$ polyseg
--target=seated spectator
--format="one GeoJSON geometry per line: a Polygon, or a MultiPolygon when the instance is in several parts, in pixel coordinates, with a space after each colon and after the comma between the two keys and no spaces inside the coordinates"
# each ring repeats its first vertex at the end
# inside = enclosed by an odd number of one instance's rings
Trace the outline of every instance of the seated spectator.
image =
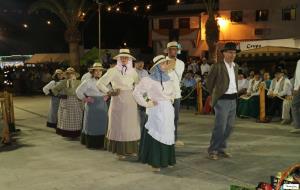
{"type": "Polygon", "coordinates": [[[284,77],[284,74],[282,69],[277,69],[275,72],[275,77],[272,81],[268,92],[267,94],[270,101],[270,106],[267,115],[267,121],[269,121],[270,122],[275,115],[276,113],[276,111],[280,113],[281,116],[282,110],[282,106],[284,98],[288,95],[288,92],[291,86],[290,80],[284,77]]]}
{"type": "Polygon", "coordinates": [[[187,88],[191,88],[195,87],[196,83],[196,81],[193,77],[193,74],[190,70],[185,76],[183,80],[182,79],[182,83],[183,87],[187,88]]]}
{"type": "Polygon", "coordinates": [[[250,81],[250,80],[254,78],[254,74],[255,74],[254,70],[251,70],[247,79],[250,81]]]}
{"type": "Polygon", "coordinates": [[[270,79],[270,73],[269,72],[265,72],[263,76],[263,80],[265,87],[265,88],[269,89],[272,81],[270,79]]]}
{"type": "Polygon", "coordinates": [[[293,98],[292,94],[294,86],[295,80],[295,78],[292,78],[290,81],[291,84],[289,89],[288,90],[287,95],[283,102],[282,109],[282,120],[281,124],[283,125],[287,125],[291,123],[292,122],[291,115],[292,102],[293,98]]]}
{"type": "Polygon", "coordinates": [[[259,87],[261,83],[260,74],[258,71],[255,71],[254,74],[254,78],[250,80],[247,91],[246,95],[244,95],[239,98],[239,102],[238,106],[237,115],[240,117],[247,117],[258,118],[259,114],[259,87]]]}
{"type": "Polygon", "coordinates": [[[194,74],[198,72],[200,70],[199,67],[198,63],[194,60],[193,59],[189,65],[188,64],[188,69],[186,70],[193,72],[194,74]]]}
{"type": "Polygon", "coordinates": [[[241,71],[238,76],[238,96],[240,96],[246,94],[248,86],[250,85],[248,84],[249,82],[245,77],[245,76],[241,71]]]}
{"type": "Polygon", "coordinates": [[[204,75],[204,73],[207,73],[205,72],[209,73],[209,72],[211,68],[211,67],[208,63],[207,59],[204,57],[202,59],[202,63],[200,67],[201,70],[201,74],[204,75]]]}

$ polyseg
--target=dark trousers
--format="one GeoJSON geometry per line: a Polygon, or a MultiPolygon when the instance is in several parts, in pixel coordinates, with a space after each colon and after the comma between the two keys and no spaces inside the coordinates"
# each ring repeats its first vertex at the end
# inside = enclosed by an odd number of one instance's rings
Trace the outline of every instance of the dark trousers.
{"type": "Polygon", "coordinates": [[[295,126],[296,129],[300,129],[300,91],[298,91],[294,96],[292,103],[292,113],[295,126]]]}
{"type": "Polygon", "coordinates": [[[273,97],[275,98],[270,98],[269,100],[270,106],[268,110],[267,116],[272,117],[274,117],[276,113],[277,110],[281,116],[282,110],[282,108],[283,100],[277,97],[273,97]]]}
{"type": "Polygon", "coordinates": [[[174,102],[173,107],[174,105],[175,116],[174,120],[175,128],[175,141],[176,141],[178,137],[177,133],[178,125],[179,118],[180,104],[181,99],[179,98],[180,99],[175,99],[174,102]]]}
{"type": "Polygon", "coordinates": [[[236,115],[236,111],[237,101],[236,99],[232,100],[223,99],[219,99],[214,107],[215,115],[215,122],[214,129],[213,129],[210,143],[210,147],[208,149],[208,153],[217,152],[222,152],[226,149],[227,145],[227,141],[231,134],[234,126],[236,115]]]}

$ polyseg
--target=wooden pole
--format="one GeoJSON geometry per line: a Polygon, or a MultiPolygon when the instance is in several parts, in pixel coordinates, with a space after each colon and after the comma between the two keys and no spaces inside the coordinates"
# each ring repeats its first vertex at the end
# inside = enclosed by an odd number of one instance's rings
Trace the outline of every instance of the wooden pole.
{"type": "Polygon", "coordinates": [[[259,88],[259,101],[260,99],[259,103],[260,111],[259,118],[259,122],[264,122],[266,121],[266,117],[265,102],[266,101],[265,98],[265,88],[263,84],[261,84],[259,88]]]}
{"type": "Polygon", "coordinates": [[[203,103],[202,99],[203,101],[202,92],[202,85],[200,80],[198,83],[197,81],[197,104],[198,102],[197,109],[198,107],[197,111],[198,110],[197,114],[202,114],[203,112],[203,103]]]}
{"type": "Polygon", "coordinates": [[[6,100],[4,99],[6,98],[2,98],[1,100],[0,98],[1,104],[1,108],[3,117],[3,121],[4,125],[2,132],[2,138],[1,143],[6,144],[10,144],[11,142],[10,136],[8,122],[7,117],[8,113],[7,115],[7,109],[5,105],[6,100]]]}

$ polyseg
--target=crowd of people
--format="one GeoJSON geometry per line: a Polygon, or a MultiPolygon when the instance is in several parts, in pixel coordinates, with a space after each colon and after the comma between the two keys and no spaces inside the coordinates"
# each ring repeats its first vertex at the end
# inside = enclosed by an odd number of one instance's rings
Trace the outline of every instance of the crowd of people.
{"type": "Polygon", "coordinates": [[[176,58],[178,50],[178,42],[170,42],[167,47],[168,55],[158,55],[153,60],[153,65],[149,72],[143,69],[144,62],[138,60],[131,54],[129,49],[120,49],[119,54],[113,58],[117,63],[110,66],[112,67],[106,70],[101,63],[94,63],[79,81],[79,75],[74,68],[69,68],[65,71],[57,69],[52,77],[54,79],[43,87],[44,94],[51,96],[51,100],[47,126],[52,128],[56,128],[56,133],[64,137],[75,139],[80,137],[80,142],[88,148],[97,149],[104,149],[116,154],[121,161],[129,156],[136,156],[142,163],[146,163],[152,166],[154,171],[160,171],[161,168],[172,167],[176,164],[175,151],[175,146],[184,146],[184,143],[177,138],[177,131],[179,115],[181,93],[180,84],[185,67],[185,64],[180,60],[176,58]]]}

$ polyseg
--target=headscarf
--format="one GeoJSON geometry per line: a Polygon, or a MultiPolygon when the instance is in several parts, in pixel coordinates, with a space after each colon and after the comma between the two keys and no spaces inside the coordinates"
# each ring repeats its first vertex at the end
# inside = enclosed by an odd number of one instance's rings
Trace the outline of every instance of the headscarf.
{"type": "Polygon", "coordinates": [[[121,75],[125,75],[133,71],[133,62],[132,58],[128,58],[128,63],[125,65],[122,64],[120,57],[117,58],[117,63],[116,68],[123,74],[121,75]]]}
{"type": "Polygon", "coordinates": [[[164,89],[163,82],[165,82],[171,79],[170,78],[166,73],[167,72],[163,72],[160,67],[160,65],[158,65],[154,67],[150,72],[150,78],[161,83],[162,88],[164,89]]]}

